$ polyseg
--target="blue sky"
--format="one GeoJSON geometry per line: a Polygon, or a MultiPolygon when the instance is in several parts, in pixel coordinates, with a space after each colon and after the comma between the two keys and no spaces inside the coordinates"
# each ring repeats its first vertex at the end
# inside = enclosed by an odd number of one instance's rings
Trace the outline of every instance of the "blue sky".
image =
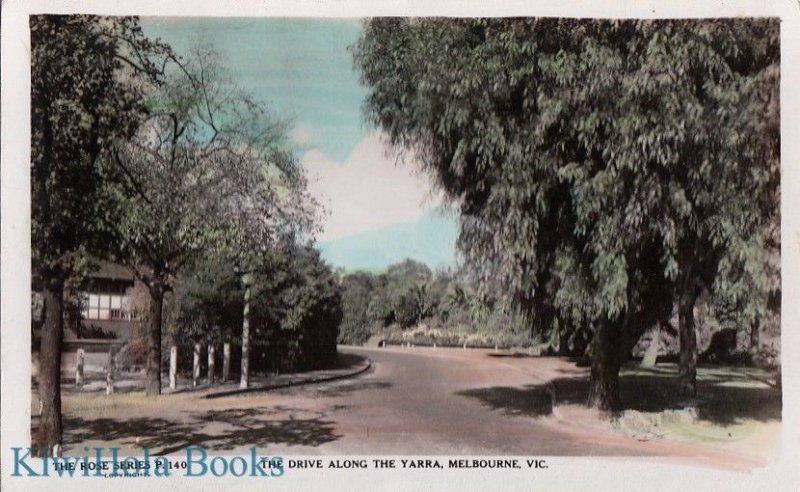
{"type": "Polygon", "coordinates": [[[309,175],[309,189],[328,210],[318,242],[324,257],[332,264],[350,269],[379,269],[408,256],[426,262],[434,267],[451,265],[455,262],[454,245],[457,228],[454,216],[440,211],[441,198],[430,186],[427,177],[420,174],[413,158],[407,158],[398,166],[396,156],[384,143],[380,132],[363,122],[361,108],[366,91],[359,83],[348,47],[355,43],[361,31],[361,21],[353,19],[145,18],[141,24],[147,35],[161,38],[181,54],[198,42],[211,43],[221,52],[225,67],[238,85],[263,101],[275,112],[293,122],[290,136],[297,147],[298,159],[309,175]]]}

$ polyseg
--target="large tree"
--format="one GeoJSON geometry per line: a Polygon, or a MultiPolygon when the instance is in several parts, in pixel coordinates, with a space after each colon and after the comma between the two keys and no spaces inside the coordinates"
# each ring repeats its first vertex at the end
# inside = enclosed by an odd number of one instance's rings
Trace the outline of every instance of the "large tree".
{"type": "Polygon", "coordinates": [[[43,293],[45,314],[39,351],[40,367],[38,384],[42,410],[35,440],[41,454],[56,452],[62,441],[60,370],[64,309],[64,284],[80,266],[87,253],[106,252],[114,219],[114,207],[101,205],[109,200],[106,185],[108,176],[100,162],[112,139],[130,137],[146,111],[141,100],[145,85],[156,82],[160,70],[151,57],[165,55],[168,50],[164,45],[150,41],[142,33],[135,17],[112,17],[36,15],[30,18],[31,44],[31,138],[32,254],[33,288],[43,293]]]}
{"type": "Polygon", "coordinates": [[[650,172],[663,169],[669,172],[664,198],[654,202],[659,208],[646,209],[651,220],[656,219],[665,249],[665,274],[674,284],[673,296],[677,308],[680,340],[680,390],[686,396],[696,395],[696,365],[697,351],[694,311],[698,297],[704,292],[746,281],[753,288],[740,307],[762,312],[766,309],[765,296],[780,280],[772,260],[780,240],[769,232],[779,228],[779,40],[778,23],[774,20],[642,23],[639,28],[647,44],[637,58],[638,70],[631,82],[641,89],[629,98],[641,114],[651,122],[636,131],[642,140],[648,138],[657,147],[649,151],[630,144],[625,151],[633,158],[655,160],[650,172]]]}
{"type": "MultiPolygon", "coordinates": [[[[389,136],[391,143],[413,153],[461,211],[460,248],[485,285],[504,287],[508,300],[526,310],[539,330],[588,326],[594,332],[589,404],[606,409],[619,407],[618,372],[643,330],[670,317],[674,304],[678,304],[687,353],[695,354],[692,310],[698,291],[713,284],[720,259],[737,243],[748,242],[759,224],[773,220],[775,211],[766,206],[777,185],[777,23],[773,20],[643,21],[596,21],[561,19],[380,19],[369,21],[354,53],[368,92],[366,112],[389,136]],[[749,196],[760,206],[749,208],[749,196]]],[[[693,392],[693,355],[682,364],[687,392],[693,392]]]]}
{"type": "Polygon", "coordinates": [[[339,332],[339,342],[345,344],[362,344],[370,338],[370,323],[367,315],[369,304],[376,282],[374,275],[366,272],[355,272],[343,276],[340,281],[342,289],[342,303],[343,317],[339,332]]]}
{"type": "Polygon", "coordinates": [[[208,46],[196,46],[187,59],[176,60],[163,87],[149,94],[148,105],[151,114],[132,140],[119,142],[112,155],[121,175],[120,193],[125,201],[125,215],[118,225],[127,259],[150,293],[150,306],[147,318],[148,355],[146,393],[152,395],[160,394],[162,316],[164,294],[173,287],[176,274],[197,254],[210,252],[239,258],[242,263],[249,256],[269,248],[280,234],[291,235],[312,224],[313,208],[305,192],[303,176],[295,162],[285,134],[285,124],[269,113],[261,103],[242,91],[226,76],[218,53],[208,46]]]}

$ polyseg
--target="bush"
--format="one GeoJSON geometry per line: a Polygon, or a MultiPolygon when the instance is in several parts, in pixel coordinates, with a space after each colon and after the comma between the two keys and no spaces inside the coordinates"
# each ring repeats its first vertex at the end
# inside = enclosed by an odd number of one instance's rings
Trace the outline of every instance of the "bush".
{"type": "MultiPolygon", "coordinates": [[[[136,372],[140,370],[145,366],[148,352],[148,345],[146,339],[142,338],[133,338],[120,348],[115,357],[115,365],[119,370],[131,372],[136,372]]],[[[169,355],[169,349],[165,352],[169,355]]]]}
{"type": "MultiPolygon", "coordinates": [[[[340,287],[331,268],[322,261],[318,251],[309,246],[290,244],[283,249],[270,251],[252,259],[253,281],[250,290],[250,367],[253,372],[285,372],[329,366],[335,362],[338,331],[342,318],[340,287]]],[[[179,350],[179,366],[185,371],[191,371],[194,342],[199,341],[203,346],[202,366],[207,364],[206,345],[215,343],[220,359],[222,342],[230,341],[233,347],[241,347],[242,321],[244,290],[231,260],[223,258],[202,258],[188,268],[165,303],[166,326],[176,326],[176,331],[172,337],[179,350]]],[[[169,355],[169,347],[164,348],[165,364],[169,355]]],[[[234,356],[238,357],[239,350],[234,350],[232,361],[234,356]]]]}

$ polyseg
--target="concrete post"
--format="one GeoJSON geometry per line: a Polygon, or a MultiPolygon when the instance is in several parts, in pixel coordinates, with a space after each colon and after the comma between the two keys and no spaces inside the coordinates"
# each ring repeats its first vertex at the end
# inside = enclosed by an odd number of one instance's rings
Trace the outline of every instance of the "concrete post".
{"type": "Polygon", "coordinates": [[[639,366],[646,368],[651,368],[655,367],[660,349],[660,338],[661,325],[656,324],[649,330],[650,334],[650,342],[641,362],[639,366]]]}
{"type": "Polygon", "coordinates": [[[199,384],[200,374],[200,361],[201,347],[200,343],[195,343],[193,353],[193,371],[192,386],[195,387],[199,384]]]}
{"type": "Polygon", "coordinates": [[[223,346],[223,358],[222,381],[226,383],[229,379],[230,369],[230,365],[231,347],[229,342],[225,342],[223,346]]]}
{"type": "Polygon", "coordinates": [[[115,390],[114,385],[115,370],[114,365],[114,350],[113,345],[109,350],[108,355],[106,371],[106,395],[114,394],[115,390]]]}
{"type": "Polygon", "coordinates": [[[84,370],[85,352],[83,348],[78,348],[76,358],[76,366],[75,381],[76,387],[81,387],[84,383],[84,370]]]}
{"type": "Polygon", "coordinates": [[[208,346],[208,381],[209,385],[213,385],[215,382],[215,347],[211,342],[208,346]]]}
{"type": "Polygon", "coordinates": [[[177,346],[173,345],[170,348],[170,354],[169,377],[169,386],[171,390],[175,390],[177,387],[177,346]]]}

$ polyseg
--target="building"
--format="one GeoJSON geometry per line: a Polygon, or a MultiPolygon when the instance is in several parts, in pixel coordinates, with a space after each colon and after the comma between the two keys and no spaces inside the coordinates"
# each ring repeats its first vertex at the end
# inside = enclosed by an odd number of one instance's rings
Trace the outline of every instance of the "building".
{"type": "MultiPolygon", "coordinates": [[[[74,381],[78,349],[85,352],[85,370],[88,377],[100,378],[104,373],[110,351],[119,349],[138,334],[140,322],[132,301],[136,291],[137,284],[132,270],[119,264],[101,261],[98,269],[89,274],[78,289],[77,296],[74,291],[65,291],[65,307],[64,332],[61,360],[62,381],[74,381]]],[[[40,331],[44,318],[43,305],[41,296],[34,292],[32,302],[32,375],[35,379],[38,374],[40,331]]]]}
{"type": "Polygon", "coordinates": [[[109,262],[101,262],[99,269],[91,274],[85,281],[79,293],[79,306],[80,318],[69,323],[71,329],[67,329],[67,338],[86,339],[115,339],[119,341],[126,341],[133,336],[137,315],[130,300],[135,283],[135,278],[132,270],[124,266],[109,262]]]}

